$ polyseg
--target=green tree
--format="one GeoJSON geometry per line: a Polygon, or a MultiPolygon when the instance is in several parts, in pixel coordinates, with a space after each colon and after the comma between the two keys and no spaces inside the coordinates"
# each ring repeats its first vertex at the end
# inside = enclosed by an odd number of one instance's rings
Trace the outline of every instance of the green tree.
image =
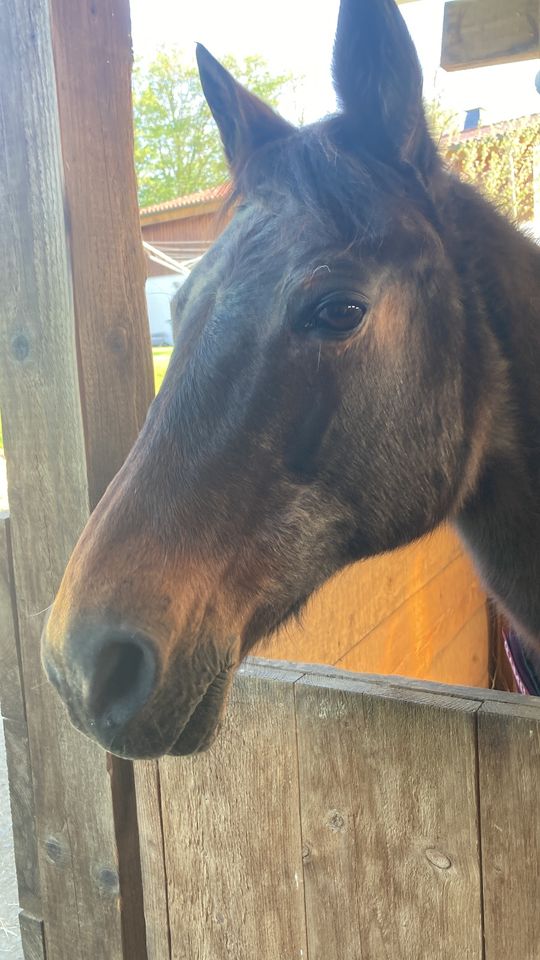
{"type": "Polygon", "coordinates": [[[507,123],[485,136],[447,144],[447,158],[450,168],[459,173],[461,177],[473,183],[498,205],[509,218],[517,222],[532,222],[534,207],[534,147],[540,144],[540,127],[537,116],[507,123]]]}
{"type": "MultiPolygon", "coordinates": [[[[202,93],[197,69],[187,64],[179,48],[162,49],[147,66],[137,62],[133,77],[133,95],[135,142],[135,161],[141,206],[164,202],[173,198],[220,184],[228,175],[218,132],[202,93]]],[[[272,76],[261,56],[250,56],[241,61],[227,55],[222,62],[241,83],[274,107],[294,79],[291,75],[272,76]]]]}
{"type": "Polygon", "coordinates": [[[480,136],[461,138],[456,116],[437,101],[426,104],[426,110],[431,129],[449,169],[465,180],[473,184],[498,206],[509,218],[517,222],[528,222],[533,220],[534,200],[534,150],[540,143],[540,126],[537,115],[495,125],[480,136]]]}

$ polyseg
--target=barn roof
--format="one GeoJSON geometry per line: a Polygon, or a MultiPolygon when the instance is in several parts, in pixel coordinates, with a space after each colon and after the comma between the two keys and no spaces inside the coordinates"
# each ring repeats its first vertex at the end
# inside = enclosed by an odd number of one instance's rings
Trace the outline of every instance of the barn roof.
{"type": "Polygon", "coordinates": [[[457,144],[464,141],[474,139],[481,139],[492,136],[503,135],[509,132],[516,131],[524,125],[531,125],[538,124],[540,127],[540,114],[536,113],[493,123],[481,125],[468,130],[464,130],[450,138],[453,144],[457,144]]]}
{"type": "Polygon", "coordinates": [[[157,214],[173,212],[177,210],[183,210],[187,208],[202,206],[214,202],[220,202],[225,200],[230,195],[231,185],[228,181],[215,187],[178,197],[162,203],[141,208],[140,212],[141,218],[151,217],[157,214]]]}

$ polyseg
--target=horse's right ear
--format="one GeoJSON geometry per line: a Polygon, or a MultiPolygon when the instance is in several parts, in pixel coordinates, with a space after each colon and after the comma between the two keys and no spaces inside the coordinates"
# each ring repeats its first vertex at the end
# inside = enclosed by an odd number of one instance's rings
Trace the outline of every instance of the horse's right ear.
{"type": "Polygon", "coordinates": [[[233,174],[238,172],[252,153],[267,142],[290,135],[295,130],[292,126],[256,96],[247,91],[209,52],[203,45],[197,44],[196,53],[202,87],[206,99],[219,130],[228,162],[233,174]]]}
{"type": "Polygon", "coordinates": [[[422,98],[422,75],[417,53],[405,23],[394,0],[341,0],[333,61],[334,84],[342,110],[353,136],[364,148],[386,160],[404,161],[416,167],[424,177],[428,175],[436,155],[427,127],[422,98]]]}

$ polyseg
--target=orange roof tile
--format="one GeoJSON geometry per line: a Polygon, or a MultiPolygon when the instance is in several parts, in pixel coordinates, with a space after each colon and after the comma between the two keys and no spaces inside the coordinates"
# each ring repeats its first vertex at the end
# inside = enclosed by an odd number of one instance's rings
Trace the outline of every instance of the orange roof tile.
{"type": "Polygon", "coordinates": [[[231,189],[231,183],[227,181],[219,186],[179,197],[165,202],[144,207],[139,210],[142,217],[188,207],[201,205],[213,201],[225,200],[229,196],[231,189]]]}

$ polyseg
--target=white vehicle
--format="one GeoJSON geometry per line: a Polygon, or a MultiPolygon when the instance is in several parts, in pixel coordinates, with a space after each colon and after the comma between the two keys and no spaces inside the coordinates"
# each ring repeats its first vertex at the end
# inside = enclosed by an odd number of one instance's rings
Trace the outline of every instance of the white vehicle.
{"type": "Polygon", "coordinates": [[[184,282],[187,276],[179,274],[171,274],[147,278],[145,288],[151,339],[152,346],[173,346],[173,339],[171,309],[171,301],[178,289],[184,282]]]}

